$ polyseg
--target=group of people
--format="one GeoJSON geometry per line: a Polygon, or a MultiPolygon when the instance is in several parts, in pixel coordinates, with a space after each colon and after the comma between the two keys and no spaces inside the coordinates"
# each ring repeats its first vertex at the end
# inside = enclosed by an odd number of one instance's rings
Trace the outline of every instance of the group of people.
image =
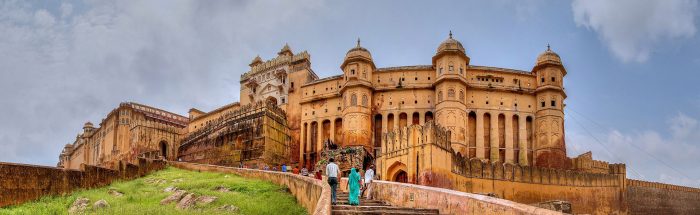
{"type": "MultiPolygon", "coordinates": [[[[351,205],[360,205],[360,198],[364,193],[365,199],[371,199],[372,180],[375,178],[374,165],[372,165],[367,169],[365,170],[363,175],[356,167],[351,168],[350,173],[348,176],[347,190],[349,191],[348,203],[351,205]]],[[[332,196],[332,204],[337,204],[337,188],[339,184],[339,178],[341,175],[340,170],[333,158],[329,158],[329,162],[326,166],[327,178],[327,183],[331,186],[332,196]]],[[[304,176],[314,177],[315,179],[322,180],[322,170],[318,170],[314,173],[310,173],[306,167],[300,168],[295,167],[290,171],[294,174],[298,174],[304,176]]],[[[286,164],[282,164],[279,168],[276,166],[271,167],[267,165],[262,166],[258,166],[258,169],[270,171],[270,170],[275,171],[288,172],[288,167],[286,164]]],[[[242,163],[240,165],[241,168],[250,168],[242,163]]]]}
{"type": "MultiPolygon", "coordinates": [[[[375,178],[374,167],[372,164],[364,173],[364,180],[359,171],[355,167],[351,168],[350,174],[348,176],[348,181],[347,185],[348,193],[348,203],[351,205],[360,205],[360,198],[364,192],[366,199],[371,199],[371,195],[372,181],[375,178]]],[[[333,158],[329,158],[329,162],[326,166],[327,178],[328,183],[331,187],[331,197],[333,205],[337,204],[337,187],[339,183],[338,179],[340,175],[340,171],[338,165],[335,163],[333,158]]]]}

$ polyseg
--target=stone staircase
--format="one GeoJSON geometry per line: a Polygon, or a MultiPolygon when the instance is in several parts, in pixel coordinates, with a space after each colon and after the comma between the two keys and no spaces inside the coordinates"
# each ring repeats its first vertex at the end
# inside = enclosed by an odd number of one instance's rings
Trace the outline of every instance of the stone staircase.
{"type": "Polygon", "coordinates": [[[400,207],[396,207],[388,205],[383,202],[375,200],[360,199],[360,206],[353,206],[348,204],[348,193],[340,193],[340,191],[337,195],[337,205],[332,205],[332,215],[351,215],[360,214],[383,215],[394,215],[413,214],[426,215],[439,214],[439,211],[436,209],[420,209],[400,207]]]}

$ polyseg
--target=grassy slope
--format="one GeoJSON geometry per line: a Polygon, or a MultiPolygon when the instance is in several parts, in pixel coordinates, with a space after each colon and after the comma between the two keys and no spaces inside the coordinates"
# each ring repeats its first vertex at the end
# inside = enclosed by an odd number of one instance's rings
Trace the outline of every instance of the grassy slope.
{"type": "Polygon", "coordinates": [[[306,214],[306,210],[298,204],[293,196],[284,187],[263,181],[248,179],[229,174],[206,172],[195,172],[169,167],[166,169],[132,181],[116,182],[106,187],[95,189],[78,191],[66,196],[45,197],[37,201],[0,210],[0,214],[67,214],[67,210],[78,197],[85,197],[90,199],[90,209],[93,203],[104,198],[110,205],[108,209],[97,210],[89,209],[88,214],[224,214],[215,208],[228,204],[233,205],[239,208],[238,214],[306,214]],[[165,187],[174,186],[199,195],[209,195],[219,197],[216,201],[205,206],[200,206],[187,210],[177,210],[174,203],[162,206],[158,203],[172,193],[162,192],[165,187]],[[222,185],[229,188],[231,192],[225,193],[213,191],[214,186],[222,185]],[[107,192],[109,188],[113,188],[125,194],[120,197],[111,196],[107,192]],[[159,184],[147,183],[147,178],[166,179],[166,183],[159,184]],[[176,179],[182,179],[182,181],[172,181],[176,179]]]}

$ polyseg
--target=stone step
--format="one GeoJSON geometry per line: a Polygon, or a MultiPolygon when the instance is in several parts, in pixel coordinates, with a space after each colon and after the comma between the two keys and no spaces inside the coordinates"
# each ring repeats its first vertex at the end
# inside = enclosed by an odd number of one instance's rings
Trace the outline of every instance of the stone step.
{"type": "MultiPolygon", "coordinates": [[[[365,202],[361,201],[360,204],[362,206],[388,206],[388,205],[382,202],[377,201],[365,202]]],[[[346,201],[339,201],[338,200],[337,205],[348,205],[350,204],[346,201]]]]}
{"type": "Polygon", "coordinates": [[[367,206],[359,205],[361,206],[341,205],[336,205],[332,206],[333,210],[341,210],[364,211],[410,211],[408,210],[418,213],[425,213],[434,214],[439,212],[438,210],[434,209],[417,209],[401,207],[387,206],[367,206]]]}
{"type": "Polygon", "coordinates": [[[334,215],[408,215],[412,214],[423,215],[432,215],[439,214],[438,212],[430,213],[416,212],[409,209],[405,210],[397,211],[399,210],[391,211],[385,211],[381,210],[373,211],[365,211],[343,210],[333,210],[332,213],[334,215]]]}

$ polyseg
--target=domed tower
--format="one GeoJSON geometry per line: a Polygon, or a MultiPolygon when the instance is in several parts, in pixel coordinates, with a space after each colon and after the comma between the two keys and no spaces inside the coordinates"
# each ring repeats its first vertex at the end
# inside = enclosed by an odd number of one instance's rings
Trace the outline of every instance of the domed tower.
{"type": "Polygon", "coordinates": [[[372,88],[371,81],[372,75],[376,67],[368,50],[360,46],[360,41],[358,38],[357,46],[348,51],[340,68],[343,70],[344,78],[344,84],[340,91],[343,101],[343,128],[344,132],[342,145],[349,146],[364,146],[368,151],[373,151],[371,140],[371,120],[372,88]]]}
{"type": "Polygon", "coordinates": [[[563,110],[566,97],[563,85],[563,78],[567,73],[562,63],[560,56],[551,50],[548,44],[547,50],[538,56],[537,60],[532,72],[537,78],[537,87],[535,91],[537,103],[535,126],[534,161],[534,165],[543,167],[558,168],[567,168],[571,165],[566,156],[566,152],[564,130],[564,114],[563,110]]]}
{"type": "Polygon", "coordinates": [[[84,129],[83,135],[87,135],[94,130],[94,127],[92,123],[90,122],[86,122],[84,125],[83,129],[84,129]]]}
{"type": "Polygon", "coordinates": [[[465,98],[466,90],[466,70],[470,60],[465,51],[463,45],[452,37],[452,32],[450,32],[449,38],[440,44],[435,55],[432,59],[433,66],[437,77],[434,83],[435,95],[436,100],[435,103],[435,122],[451,131],[451,136],[452,146],[455,151],[463,155],[467,153],[467,131],[466,127],[467,117],[465,98]]]}

